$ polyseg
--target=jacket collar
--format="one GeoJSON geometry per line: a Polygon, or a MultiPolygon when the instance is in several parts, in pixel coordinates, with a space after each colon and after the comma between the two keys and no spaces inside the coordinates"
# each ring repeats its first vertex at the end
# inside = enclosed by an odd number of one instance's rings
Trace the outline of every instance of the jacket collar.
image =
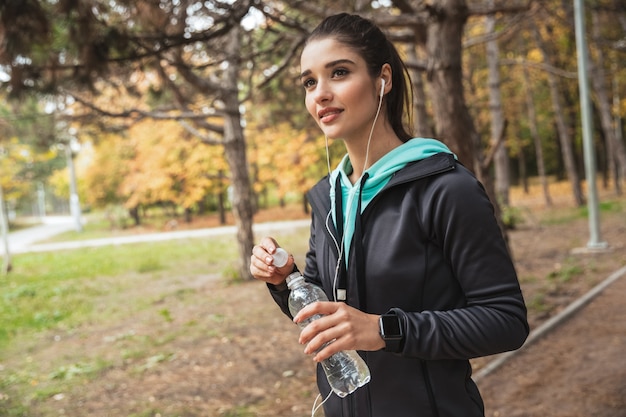
{"type": "MultiPolygon", "coordinates": [[[[444,153],[439,153],[420,161],[416,161],[409,164],[397,172],[386,185],[383,190],[400,184],[417,180],[455,169],[457,163],[459,163],[452,154],[444,153]]],[[[307,198],[313,209],[322,219],[326,217],[331,207],[329,175],[327,175],[314,186],[307,194],[307,198]]]]}

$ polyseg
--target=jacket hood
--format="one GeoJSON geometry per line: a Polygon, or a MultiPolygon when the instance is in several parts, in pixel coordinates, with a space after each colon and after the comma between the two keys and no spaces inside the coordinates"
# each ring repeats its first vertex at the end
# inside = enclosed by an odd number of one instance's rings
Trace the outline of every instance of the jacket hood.
{"type": "Polygon", "coordinates": [[[354,232],[356,218],[360,216],[368,205],[390,180],[396,172],[405,167],[408,163],[421,160],[442,152],[454,155],[447,146],[438,140],[425,138],[413,138],[394,149],[385,155],[364,172],[361,178],[353,184],[349,181],[349,175],[352,171],[352,166],[347,153],[336,169],[332,171],[329,177],[330,185],[330,191],[331,211],[336,228],[337,226],[337,216],[335,200],[337,184],[340,184],[342,203],[342,214],[343,224],[341,228],[343,232],[342,242],[345,255],[343,260],[347,263],[351,242],[354,232]]]}

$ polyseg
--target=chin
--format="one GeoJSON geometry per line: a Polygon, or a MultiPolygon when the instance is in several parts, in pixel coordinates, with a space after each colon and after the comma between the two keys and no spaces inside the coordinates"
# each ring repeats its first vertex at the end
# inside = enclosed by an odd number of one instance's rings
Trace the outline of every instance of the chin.
{"type": "Polygon", "coordinates": [[[327,138],[335,140],[336,139],[340,138],[341,136],[337,130],[336,129],[332,129],[324,128],[320,127],[322,131],[326,136],[327,138]]]}

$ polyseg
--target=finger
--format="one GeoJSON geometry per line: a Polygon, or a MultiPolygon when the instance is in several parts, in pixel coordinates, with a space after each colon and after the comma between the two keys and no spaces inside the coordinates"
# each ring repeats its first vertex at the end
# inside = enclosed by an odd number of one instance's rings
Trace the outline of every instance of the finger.
{"type": "Polygon", "coordinates": [[[262,238],[260,243],[259,246],[260,246],[266,250],[268,254],[273,254],[275,251],[277,247],[279,247],[275,239],[269,236],[265,236],[267,237],[262,238]]]}
{"type": "Polygon", "coordinates": [[[297,324],[301,322],[305,321],[312,316],[317,314],[322,315],[329,315],[334,313],[338,308],[338,303],[334,302],[321,301],[319,302],[312,303],[306,306],[297,313],[293,320],[297,324]]]}
{"type": "Polygon", "coordinates": [[[271,265],[273,261],[272,255],[271,254],[266,248],[261,245],[258,245],[253,247],[253,249],[252,253],[253,257],[266,264],[267,265],[271,265]]]}
{"type": "Polygon", "coordinates": [[[331,327],[316,334],[306,345],[304,351],[305,354],[316,354],[317,357],[323,359],[337,352],[346,348],[345,344],[342,340],[343,336],[337,327],[331,327]],[[331,348],[330,345],[334,345],[331,348]]]}
{"type": "Polygon", "coordinates": [[[339,340],[335,340],[325,346],[317,352],[315,354],[312,359],[316,362],[320,362],[343,350],[347,350],[346,348],[342,348],[339,340]]]}
{"type": "Polygon", "coordinates": [[[272,265],[268,265],[266,261],[257,257],[253,255],[250,261],[250,272],[255,278],[260,279],[267,281],[274,276],[276,272],[276,268],[272,265]]]}
{"type": "Polygon", "coordinates": [[[299,338],[299,343],[304,344],[311,344],[309,351],[309,354],[320,348],[323,344],[344,336],[344,333],[351,331],[351,325],[346,321],[342,321],[339,316],[331,314],[331,315],[322,316],[308,324],[301,332],[299,338]]]}

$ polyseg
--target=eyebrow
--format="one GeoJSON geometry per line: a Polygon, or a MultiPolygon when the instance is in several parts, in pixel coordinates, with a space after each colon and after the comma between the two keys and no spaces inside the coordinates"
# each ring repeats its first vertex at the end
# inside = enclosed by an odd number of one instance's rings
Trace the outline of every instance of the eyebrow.
{"type": "MultiPolygon", "coordinates": [[[[329,63],[325,64],[324,68],[328,69],[341,64],[355,64],[354,61],[347,59],[338,59],[338,60],[327,62],[329,63]]],[[[305,70],[300,74],[300,78],[310,75],[313,72],[310,70],[305,70]]]]}

